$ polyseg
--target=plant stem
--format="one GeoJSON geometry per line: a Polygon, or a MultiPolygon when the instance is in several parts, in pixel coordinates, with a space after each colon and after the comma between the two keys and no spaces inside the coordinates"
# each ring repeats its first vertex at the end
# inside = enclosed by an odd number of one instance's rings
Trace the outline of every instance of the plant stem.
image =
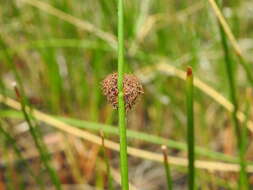
{"type": "Polygon", "coordinates": [[[120,143],[120,160],[121,176],[121,180],[122,190],[127,190],[129,189],[128,178],[128,167],[127,148],[127,144],[126,127],[125,112],[124,99],[123,88],[124,68],[124,13],[123,0],[118,0],[118,101],[119,107],[118,111],[119,123],[120,143]]]}
{"type": "Polygon", "coordinates": [[[103,131],[101,129],[100,134],[102,142],[102,148],[101,146],[102,152],[102,156],[105,162],[106,166],[106,171],[108,178],[108,187],[107,185],[108,189],[108,190],[112,190],[114,189],[113,186],[113,182],[111,172],[109,160],[109,157],[108,157],[104,142],[105,139],[103,131]]]}
{"type": "Polygon", "coordinates": [[[188,67],[190,68],[187,68],[186,87],[186,96],[187,116],[187,129],[188,157],[188,189],[190,190],[194,190],[195,184],[195,171],[194,162],[195,158],[194,143],[194,126],[193,99],[193,79],[192,68],[188,67]]]}
{"type": "Polygon", "coordinates": [[[168,155],[167,147],[164,145],[163,144],[161,148],[163,152],[164,162],[164,166],[166,174],[167,180],[167,184],[168,190],[172,190],[173,188],[172,179],[170,171],[170,166],[168,162],[168,157],[167,153],[168,155]]]}
{"type": "Polygon", "coordinates": [[[224,54],[225,63],[227,74],[229,85],[230,94],[230,98],[234,108],[232,113],[232,117],[235,131],[235,134],[237,138],[237,147],[239,151],[240,174],[239,189],[241,190],[248,189],[247,185],[247,181],[246,164],[244,157],[244,147],[243,143],[242,134],[237,116],[238,108],[238,104],[236,96],[236,88],[234,75],[233,66],[233,62],[230,56],[226,36],[224,31],[222,27],[219,24],[220,33],[224,54]]]}
{"type": "Polygon", "coordinates": [[[244,58],[240,55],[238,55],[238,58],[239,62],[242,66],[246,73],[246,75],[248,79],[248,80],[253,88],[253,76],[251,70],[251,66],[245,62],[244,58]]]}
{"type": "Polygon", "coordinates": [[[51,165],[50,162],[49,154],[47,150],[45,145],[43,143],[42,138],[39,132],[39,130],[34,127],[31,119],[29,114],[27,110],[26,101],[26,97],[22,94],[20,92],[15,83],[14,88],[17,98],[20,100],[21,107],[21,110],[28,125],[29,129],[29,131],[32,137],[36,147],[40,155],[40,158],[45,167],[48,172],[52,182],[57,190],[61,190],[61,184],[56,172],[51,165]]]}

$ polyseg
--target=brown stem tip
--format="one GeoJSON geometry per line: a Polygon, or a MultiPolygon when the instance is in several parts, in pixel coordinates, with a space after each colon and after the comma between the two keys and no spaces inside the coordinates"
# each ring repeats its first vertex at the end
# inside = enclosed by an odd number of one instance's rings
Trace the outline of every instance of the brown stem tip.
{"type": "Polygon", "coordinates": [[[161,147],[163,154],[164,160],[167,161],[168,159],[168,155],[167,157],[168,152],[167,147],[164,145],[161,146],[161,147]]]}
{"type": "Polygon", "coordinates": [[[14,89],[16,97],[17,97],[20,101],[21,97],[19,90],[17,86],[17,83],[15,82],[13,82],[12,85],[14,89]]]}
{"type": "Polygon", "coordinates": [[[193,68],[189,67],[187,69],[187,77],[191,77],[192,75],[192,69],[193,68]]]}

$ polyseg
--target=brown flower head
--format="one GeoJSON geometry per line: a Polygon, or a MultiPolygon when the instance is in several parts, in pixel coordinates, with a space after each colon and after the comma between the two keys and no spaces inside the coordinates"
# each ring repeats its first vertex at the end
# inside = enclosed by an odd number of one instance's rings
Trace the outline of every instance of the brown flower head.
{"type": "MultiPolygon", "coordinates": [[[[140,95],[144,93],[143,88],[137,77],[132,74],[126,74],[124,75],[123,84],[123,89],[124,95],[125,107],[126,111],[128,111],[135,105],[136,101],[140,95]]],[[[106,96],[108,101],[115,109],[118,108],[118,86],[117,88],[118,74],[114,73],[109,75],[103,80],[102,85],[103,94],[106,96]]]]}

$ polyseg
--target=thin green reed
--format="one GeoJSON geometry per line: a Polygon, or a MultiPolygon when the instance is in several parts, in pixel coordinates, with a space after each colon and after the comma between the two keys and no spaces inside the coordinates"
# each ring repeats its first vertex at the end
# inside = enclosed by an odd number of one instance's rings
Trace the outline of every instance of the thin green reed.
{"type": "Polygon", "coordinates": [[[38,129],[36,129],[31,120],[30,115],[27,110],[28,106],[26,106],[26,99],[24,95],[25,94],[21,94],[18,88],[15,83],[14,88],[16,95],[20,102],[21,106],[21,110],[28,125],[29,129],[29,131],[32,137],[36,147],[40,155],[40,158],[46,169],[49,174],[51,180],[53,184],[57,190],[61,190],[61,184],[56,172],[52,166],[51,167],[50,161],[49,154],[47,150],[45,145],[43,143],[42,138],[40,134],[38,129]]]}
{"type": "Polygon", "coordinates": [[[194,97],[193,92],[193,79],[192,68],[188,67],[187,70],[186,75],[187,73],[186,80],[186,97],[187,117],[187,135],[188,155],[188,189],[190,190],[194,190],[195,186],[195,168],[194,164],[195,156],[194,143],[195,145],[194,130],[194,108],[193,110],[194,105],[193,101],[194,97]]]}
{"type": "Polygon", "coordinates": [[[120,162],[121,176],[121,180],[122,190],[127,190],[129,189],[128,178],[128,166],[127,149],[127,145],[126,124],[126,118],[124,100],[123,88],[124,70],[124,11],[123,0],[118,0],[118,101],[119,107],[118,111],[119,123],[120,143],[120,162]]]}
{"type": "Polygon", "coordinates": [[[245,71],[247,77],[249,82],[250,82],[250,83],[253,88],[253,77],[251,67],[249,64],[247,64],[242,56],[243,55],[239,55],[238,53],[238,58],[239,62],[242,66],[245,71]]]}
{"type": "Polygon", "coordinates": [[[236,83],[235,85],[234,63],[231,58],[228,45],[226,36],[224,31],[222,27],[219,25],[221,40],[222,45],[224,54],[225,63],[229,87],[230,98],[234,108],[232,113],[232,117],[235,130],[235,134],[237,138],[237,147],[239,151],[240,174],[239,186],[238,189],[243,190],[250,189],[248,188],[247,177],[246,166],[246,162],[244,158],[244,145],[242,137],[242,132],[240,128],[240,124],[237,117],[238,107],[238,103],[236,95],[236,83]]]}
{"type": "Polygon", "coordinates": [[[101,145],[102,144],[101,148],[102,156],[106,165],[106,171],[108,179],[107,181],[108,185],[107,186],[108,190],[114,190],[113,185],[113,181],[111,173],[110,164],[109,157],[108,157],[105,145],[105,139],[103,131],[101,129],[100,134],[102,143],[101,141],[101,145]]]}
{"type": "Polygon", "coordinates": [[[167,189],[169,190],[173,190],[173,186],[171,174],[170,170],[170,166],[168,160],[168,151],[166,146],[164,145],[162,145],[161,148],[163,153],[164,163],[164,167],[166,175],[167,181],[167,189]]]}
{"type": "MultiPolygon", "coordinates": [[[[249,143],[249,137],[248,139],[249,131],[247,127],[247,124],[250,118],[251,111],[252,99],[252,91],[251,89],[247,89],[246,92],[246,103],[244,111],[245,117],[245,119],[242,125],[242,147],[243,147],[241,151],[242,156],[245,160],[244,159],[245,163],[246,164],[250,163],[245,159],[245,157],[247,152],[247,148],[249,143]]],[[[243,176],[242,180],[246,180],[241,183],[246,184],[245,186],[249,189],[249,182],[247,177],[247,173],[242,173],[243,176]]],[[[247,165],[245,165],[245,171],[247,166],[247,165]]]]}

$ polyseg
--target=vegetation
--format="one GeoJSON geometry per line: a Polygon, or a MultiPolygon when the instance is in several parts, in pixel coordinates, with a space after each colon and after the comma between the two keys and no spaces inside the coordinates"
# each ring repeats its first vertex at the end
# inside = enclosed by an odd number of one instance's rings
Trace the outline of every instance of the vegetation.
{"type": "Polygon", "coordinates": [[[253,119],[251,106],[252,102],[253,73],[252,66],[252,36],[252,12],[253,2],[249,0],[216,0],[190,1],[142,0],[138,1],[114,0],[61,0],[2,0],[0,4],[0,189],[79,189],[107,189],[112,190],[145,189],[149,190],[174,189],[252,189],[253,185],[251,175],[253,171],[252,146],[253,119]],[[110,92],[105,92],[108,76],[114,77],[115,87],[110,86],[110,92]],[[138,89],[133,96],[129,96],[133,89],[138,89]],[[18,85],[13,88],[13,81],[18,85]]]}

